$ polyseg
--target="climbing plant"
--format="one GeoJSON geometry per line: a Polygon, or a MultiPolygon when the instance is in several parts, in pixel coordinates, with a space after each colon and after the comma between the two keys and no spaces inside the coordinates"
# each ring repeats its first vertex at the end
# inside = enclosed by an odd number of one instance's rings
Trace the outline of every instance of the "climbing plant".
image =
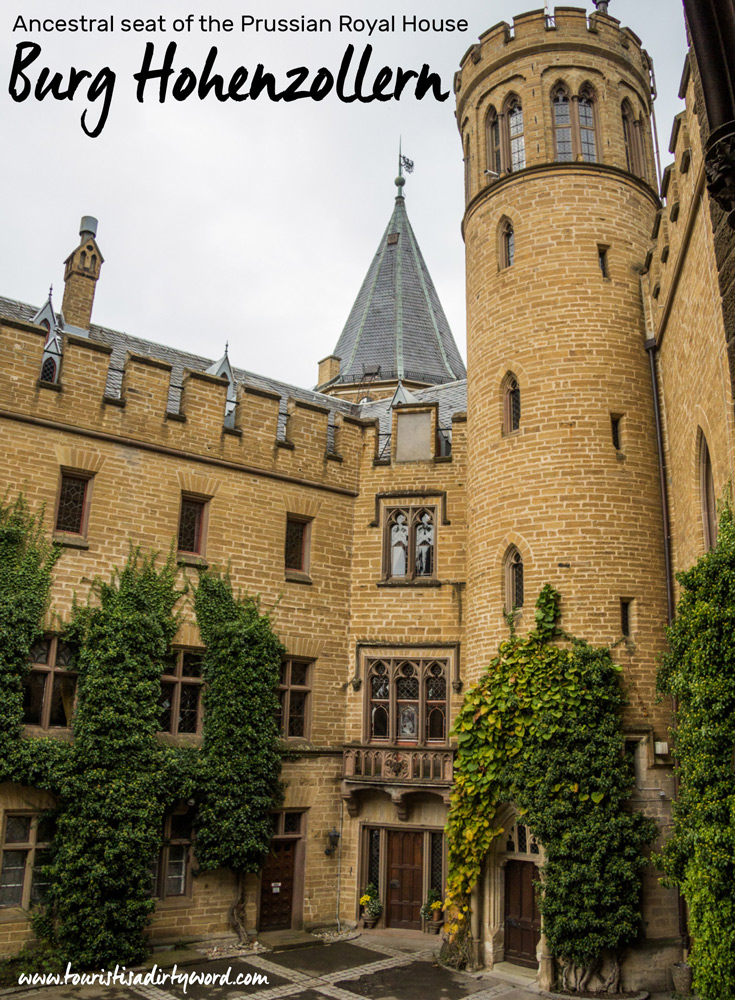
{"type": "Polygon", "coordinates": [[[134,551],[123,568],[114,572],[109,583],[98,581],[93,590],[93,600],[84,605],[76,603],[63,638],[77,650],[78,698],[73,741],[56,789],[59,798],[48,894],[55,920],[37,919],[37,929],[52,937],[66,960],[80,967],[102,967],[139,962],[148,952],[145,929],[154,904],[151,894],[151,863],[160,847],[164,811],[178,795],[159,780],[171,768],[167,758],[174,752],[157,741],[161,666],[179,624],[173,609],[181,593],[176,588],[176,566],[171,558],[159,569],[153,556],[144,558],[134,551]]]}
{"type": "Polygon", "coordinates": [[[235,594],[228,577],[204,571],[195,592],[196,615],[206,652],[204,663],[204,707],[203,758],[198,792],[197,861],[201,869],[229,868],[238,875],[238,893],[230,912],[231,924],[243,938],[246,934],[244,907],[246,874],[259,871],[267,854],[273,830],[271,812],[281,798],[280,772],[282,756],[276,719],[278,686],[284,649],[276,636],[268,615],[261,613],[257,600],[235,594]]]}
{"type": "Polygon", "coordinates": [[[682,590],[674,624],[668,631],[670,648],[659,674],[660,690],[677,698],[674,740],[680,786],[674,809],[674,828],[660,859],[668,884],[678,885],[687,903],[693,943],[690,957],[697,994],[707,1000],[730,1000],[735,994],[735,709],[735,525],[731,505],[727,502],[721,514],[717,545],[679,578],[682,590]]]}
{"type": "Polygon", "coordinates": [[[623,807],[633,785],[632,763],[625,757],[620,712],[625,702],[620,685],[620,669],[613,661],[609,649],[598,649],[562,633],[558,626],[558,594],[547,585],[537,599],[534,631],[503,642],[480,682],[468,691],[454,727],[458,743],[454,790],[449,817],[448,939],[443,950],[449,963],[471,964],[470,894],[478,879],[485,856],[504,831],[497,818],[502,804],[515,801],[525,822],[544,845],[543,889],[538,898],[549,952],[560,961],[565,987],[573,991],[587,990],[607,957],[606,991],[618,990],[618,951],[635,938],[640,922],[640,870],[645,864],[644,847],[655,835],[655,824],[623,807]]]}

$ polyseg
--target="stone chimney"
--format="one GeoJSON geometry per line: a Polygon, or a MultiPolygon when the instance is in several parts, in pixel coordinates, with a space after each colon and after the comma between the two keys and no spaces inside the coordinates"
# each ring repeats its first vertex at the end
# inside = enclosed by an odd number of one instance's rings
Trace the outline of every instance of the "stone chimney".
{"type": "Polygon", "coordinates": [[[65,285],[62,308],[65,324],[84,330],[89,329],[96,286],[103,260],[96,242],[97,219],[90,216],[83,216],[80,225],[80,242],[78,246],[66,260],[64,277],[65,285]]]}
{"type": "Polygon", "coordinates": [[[330,355],[319,362],[318,373],[318,384],[320,387],[338,376],[340,372],[340,358],[334,355],[330,355]]]}

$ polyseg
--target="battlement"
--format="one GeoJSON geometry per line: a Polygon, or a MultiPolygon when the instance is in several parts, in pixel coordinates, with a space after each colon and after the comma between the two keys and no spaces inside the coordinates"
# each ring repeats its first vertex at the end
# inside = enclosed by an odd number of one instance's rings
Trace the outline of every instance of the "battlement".
{"type": "Polygon", "coordinates": [[[648,79],[650,58],[642,46],[641,39],[630,29],[622,26],[620,21],[606,14],[596,13],[588,14],[585,9],[573,7],[555,7],[553,15],[547,15],[542,8],[516,16],[512,23],[500,22],[483,33],[478,42],[467,51],[460,62],[460,70],[455,79],[455,92],[463,95],[471,81],[530,51],[539,52],[556,48],[576,49],[580,52],[594,52],[617,61],[622,61],[644,79],[648,79]]]}
{"type": "Polygon", "coordinates": [[[229,382],[223,377],[185,368],[178,403],[171,384],[172,363],[149,355],[128,350],[122,368],[114,366],[113,348],[87,338],[65,334],[60,376],[55,383],[40,378],[47,329],[17,318],[0,316],[0,416],[64,431],[148,449],[255,472],[261,472],[342,491],[356,491],[364,431],[357,423],[334,418],[331,408],[295,398],[283,399],[278,393],[240,384],[233,413],[226,419],[229,382]],[[279,433],[279,418],[284,402],[287,410],[285,437],[279,433]]]}

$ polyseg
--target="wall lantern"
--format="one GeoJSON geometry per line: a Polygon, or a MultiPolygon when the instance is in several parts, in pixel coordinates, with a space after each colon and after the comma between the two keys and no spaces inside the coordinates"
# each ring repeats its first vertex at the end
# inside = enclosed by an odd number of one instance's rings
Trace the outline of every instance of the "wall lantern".
{"type": "Polygon", "coordinates": [[[337,848],[340,838],[340,833],[334,828],[327,834],[329,845],[324,851],[325,855],[330,856],[334,854],[337,848]]]}

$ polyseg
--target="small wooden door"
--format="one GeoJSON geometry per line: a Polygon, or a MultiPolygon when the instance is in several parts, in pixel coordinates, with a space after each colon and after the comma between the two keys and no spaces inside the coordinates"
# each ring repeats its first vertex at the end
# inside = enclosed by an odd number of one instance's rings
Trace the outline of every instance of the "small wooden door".
{"type": "Polygon", "coordinates": [[[294,890],[294,869],[296,841],[292,840],[274,840],[271,845],[271,853],[267,856],[261,875],[259,927],[260,931],[283,929],[290,929],[292,922],[293,894],[294,890]]]}
{"type": "Polygon", "coordinates": [[[537,875],[537,866],[532,862],[510,860],[505,867],[505,934],[504,955],[506,960],[531,968],[537,968],[536,950],[540,937],[540,928],[541,924],[534,886],[537,875]]]}
{"type": "Polygon", "coordinates": [[[423,833],[419,831],[392,831],[388,832],[388,881],[386,917],[386,926],[397,928],[421,930],[420,908],[423,901],[423,833]]]}

